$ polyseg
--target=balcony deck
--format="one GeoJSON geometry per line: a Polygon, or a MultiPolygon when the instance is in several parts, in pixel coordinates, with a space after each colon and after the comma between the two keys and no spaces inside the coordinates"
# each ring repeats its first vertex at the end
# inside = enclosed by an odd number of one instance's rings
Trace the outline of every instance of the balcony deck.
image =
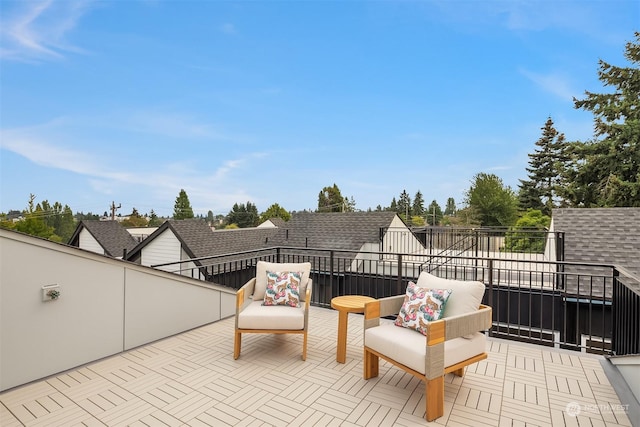
{"type": "Polygon", "coordinates": [[[300,358],[302,337],[290,335],[284,336],[250,334],[243,336],[243,351],[239,360],[233,360],[233,319],[229,318],[33,383],[0,394],[0,422],[1,426],[185,426],[280,426],[303,425],[331,426],[504,425],[555,425],[632,426],[625,407],[621,403],[596,356],[488,338],[488,359],[468,368],[463,378],[447,375],[445,389],[445,415],[432,423],[424,421],[424,386],[416,379],[381,360],[379,377],[366,381],[362,379],[362,316],[352,314],[349,319],[347,363],[339,364],[335,362],[337,311],[311,307],[308,357],[304,363],[300,358]]]}

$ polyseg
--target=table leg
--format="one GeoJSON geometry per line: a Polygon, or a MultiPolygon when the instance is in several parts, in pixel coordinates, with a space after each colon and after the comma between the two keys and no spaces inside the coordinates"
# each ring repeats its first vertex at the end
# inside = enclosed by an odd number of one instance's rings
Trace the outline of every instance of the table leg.
{"type": "Polygon", "coordinates": [[[346,341],[347,337],[348,315],[348,311],[339,311],[338,327],[337,350],[336,361],[339,363],[345,363],[346,357],[346,341]]]}

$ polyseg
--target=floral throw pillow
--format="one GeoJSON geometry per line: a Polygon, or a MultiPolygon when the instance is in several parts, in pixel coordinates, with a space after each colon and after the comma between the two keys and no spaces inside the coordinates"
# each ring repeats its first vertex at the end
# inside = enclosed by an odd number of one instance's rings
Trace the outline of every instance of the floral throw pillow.
{"type": "Polygon", "coordinates": [[[262,305],[267,306],[284,305],[294,307],[299,307],[300,299],[299,292],[299,288],[302,276],[302,272],[275,272],[267,271],[267,283],[265,297],[262,305]]]}
{"type": "Polygon", "coordinates": [[[416,330],[424,335],[427,334],[426,326],[428,322],[440,319],[446,303],[453,290],[441,289],[427,289],[419,287],[413,282],[409,282],[403,304],[396,320],[395,325],[416,330]]]}

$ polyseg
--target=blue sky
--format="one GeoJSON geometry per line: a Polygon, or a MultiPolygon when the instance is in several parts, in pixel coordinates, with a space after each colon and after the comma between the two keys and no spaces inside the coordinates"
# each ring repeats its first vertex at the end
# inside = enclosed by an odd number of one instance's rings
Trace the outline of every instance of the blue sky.
{"type": "Polygon", "coordinates": [[[134,209],[170,216],[179,190],[185,188],[195,213],[227,214],[234,203],[254,202],[261,213],[275,202],[290,211],[315,209],[321,188],[337,184],[344,196],[355,198],[358,210],[386,206],[405,189],[412,198],[420,189],[427,205],[434,199],[443,207],[452,196],[460,207],[476,173],[494,173],[516,191],[548,116],[570,141],[592,138],[593,114],[574,109],[572,98],[606,90],[597,77],[598,59],[624,66],[624,46],[640,28],[640,2],[634,1],[277,1],[12,1],[0,0],[0,212],[26,208],[30,193],[39,201],[67,203],[73,211],[104,213],[114,200],[123,215],[134,209]]]}

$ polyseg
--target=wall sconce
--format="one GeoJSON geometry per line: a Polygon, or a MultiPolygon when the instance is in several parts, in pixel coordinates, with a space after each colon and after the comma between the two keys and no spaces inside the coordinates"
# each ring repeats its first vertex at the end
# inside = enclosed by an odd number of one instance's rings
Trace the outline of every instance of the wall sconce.
{"type": "Polygon", "coordinates": [[[57,284],[53,284],[49,285],[46,285],[42,286],[42,299],[44,302],[48,301],[52,301],[56,300],[60,297],[61,293],[60,286],[57,284]]]}

